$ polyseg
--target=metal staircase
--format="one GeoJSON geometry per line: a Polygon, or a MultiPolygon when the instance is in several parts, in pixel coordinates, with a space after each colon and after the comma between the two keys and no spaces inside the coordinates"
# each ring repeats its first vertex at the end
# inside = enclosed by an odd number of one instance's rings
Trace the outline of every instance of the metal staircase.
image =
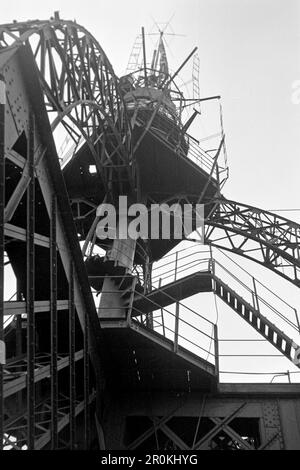
{"type": "MultiPolygon", "coordinates": [[[[299,367],[294,360],[299,347],[294,340],[278,327],[263,313],[264,309],[269,312],[269,316],[279,317],[289,328],[293,328],[299,335],[299,328],[297,324],[286,317],[265,299],[258,295],[255,282],[259,283],[251,276],[253,288],[243,282],[220,263],[212,258],[194,259],[195,254],[189,255],[183,254],[184,265],[177,267],[180,252],[176,252],[176,263],[168,262],[168,255],[162,265],[168,267],[166,272],[160,271],[158,275],[162,272],[162,277],[157,278],[156,272],[157,268],[153,270],[154,278],[158,284],[152,291],[146,294],[137,291],[133,294],[134,298],[131,302],[131,315],[136,321],[139,317],[146,316],[155,311],[161,312],[154,317],[156,324],[160,326],[164,335],[168,336],[164,323],[163,315],[165,310],[171,315],[171,311],[165,309],[173,304],[180,305],[181,301],[201,292],[214,292],[224,303],[230,307],[283,355],[299,367]],[[223,276],[228,273],[234,283],[234,289],[223,280],[221,275],[215,273],[223,270],[223,276]],[[163,284],[167,280],[174,275],[174,280],[163,284]],[[253,301],[247,299],[246,292],[253,301]],[[183,276],[178,279],[178,272],[183,276]]],[[[181,321],[186,322],[186,318],[182,317],[181,321]]],[[[199,317],[203,318],[200,314],[194,313],[199,317]]],[[[192,325],[196,328],[196,322],[192,325]]]]}
{"type": "MultiPolygon", "coordinates": [[[[166,387],[168,382],[179,389],[187,390],[191,382],[195,388],[209,390],[216,385],[218,376],[218,366],[216,350],[217,331],[212,322],[191,310],[191,315],[195,315],[195,322],[183,318],[180,314],[181,305],[179,301],[180,297],[189,295],[188,285],[196,285],[194,280],[189,278],[185,284],[182,294],[177,298],[175,310],[164,308],[174,302],[174,293],[183,290],[176,285],[169,290],[153,292],[154,296],[145,293],[142,285],[136,276],[127,274],[122,276],[105,276],[110,281],[103,280],[98,313],[101,328],[108,344],[111,357],[110,366],[119,370],[123,369],[121,365],[126,360],[126,377],[120,378],[119,387],[123,388],[134,387],[149,389],[160,389],[166,387]],[[168,319],[164,322],[162,333],[158,327],[158,320],[151,315],[154,310],[163,309],[168,319]],[[159,366],[149,378],[149,367],[147,361],[147,353],[159,366]],[[104,298],[113,293],[116,303],[106,303],[104,298]],[[199,325],[199,319],[204,323],[199,325]]],[[[193,277],[198,278],[200,274],[196,273],[193,277]]]]}
{"type": "Polygon", "coordinates": [[[213,275],[212,277],[214,281],[214,291],[219,298],[221,299],[237,313],[249,324],[275,347],[286,357],[290,360],[294,359],[293,349],[299,349],[299,348],[292,339],[287,336],[284,332],[279,329],[263,315],[261,314],[259,310],[254,308],[232,289],[220,279],[213,275]]]}

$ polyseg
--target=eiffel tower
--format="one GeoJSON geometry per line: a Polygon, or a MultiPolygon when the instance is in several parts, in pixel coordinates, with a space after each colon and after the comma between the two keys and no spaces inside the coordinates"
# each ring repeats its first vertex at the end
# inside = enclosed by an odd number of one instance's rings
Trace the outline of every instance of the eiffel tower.
{"type": "MultiPolygon", "coordinates": [[[[220,129],[215,150],[205,149],[190,132],[199,115],[197,107],[201,101],[219,102],[219,96],[185,98],[175,79],[195,54],[195,48],[174,73],[170,72],[163,34],[159,35],[157,47],[147,61],[144,29],[136,45],[127,74],[119,79],[98,41],[79,23],[62,20],[56,12],[52,19],[0,25],[0,274],[0,421],[1,449],[83,449],[152,451],[165,450],[254,450],[299,449],[299,383],[226,383],[222,366],[224,341],[210,312],[202,314],[203,297],[216,299],[255,335],[279,357],[288,359],[295,371],[299,366],[299,347],[294,339],[299,333],[298,311],[286,304],[278,307],[281,295],[265,289],[259,280],[247,272],[247,281],[242,280],[241,266],[234,266],[231,254],[259,264],[300,288],[300,226],[294,222],[259,208],[227,199],[222,193],[228,174],[224,131],[220,129]],[[107,203],[116,205],[121,195],[127,196],[128,204],[142,203],[150,210],[151,204],[203,204],[205,220],[204,244],[192,243],[193,234],[186,234],[184,249],[177,238],[123,240],[116,238],[100,239],[97,235],[100,208],[107,203]],[[15,295],[8,299],[4,290],[16,279],[15,295]],[[191,104],[196,108],[188,118],[185,112],[191,104]],[[224,253],[222,263],[217,253],[224,253]]],[[[264,357],[257,347],[254,357],[264,357]]]]}

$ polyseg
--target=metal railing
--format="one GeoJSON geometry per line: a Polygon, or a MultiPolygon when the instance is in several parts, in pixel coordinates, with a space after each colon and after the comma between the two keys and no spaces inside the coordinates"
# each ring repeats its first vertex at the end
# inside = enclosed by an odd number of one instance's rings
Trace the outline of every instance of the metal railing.
{"type": "MultiPolygon", "coordinates": [[[[215,164],[215,158],[202,148],[196,139],[185,133],[183,134],[180,133],[180,127],[178,127],[177,134],[177,139],[173,132],[171,137],[170,126],[168,126],[166,121],[160,117],[159,113],[157,113],[156,117],[151,124],[148,130],[148,132],[181,157],[189,159],[209,175],[216,181],[221,182],[221,186],[223,186],[228,176],[228,166],[224,156],[222,163],[219,159],[218,164],[215,164]]],[[[140,114],[137,119],[140,125],[147,127],[147,122],[140,114]]]]}
{"type": "MultiPolygon", "coordinates": [[[[216,351],[217,332],[215,324],[194,310],[173,299],[174,305],[162,308],[159,304],[142,294],[138,294],[138,298],[146,299],[151,305],[152,311],[153,330],[160,335],[173,342],[175,352],[177,352],[179,347],[184,348],[201,358],[213,363],[215,363],[216,357],[215,351],[216,351]]],[[[147,326],[147,314],[140,310],[133,304],[132,309],[132,321],[136,322],[143,326],[147,326]]]]}
{"type": "Polygon", "coordinates": [[[280,322],[294,332],[300,333],[300,328],[299,317],[297,309],[291,305],[264,283],[251,274],[233,260],[220,249],[213,251],[200,251],[198,246],[191,246],[167,255],[161,259],[158,263],[153,264],[152,271],[152,287],[156,289],[181,278],[197,272],[209,272],[214,276],[219,277],[223,282],[228,283],[229,287],[234,290],[256,310],[265,316],[274,323],[280,322]],[[226,268],[221,260],[221,257],[225,257],[226,268]]]}
{"type": "Polygon", "coordinates": [[[226,258],[226,267],[219,261],[215,258],[211,260],[212,271],[213,275],[221,279],[224,283],[228,282],[229,287],[235,291],[245,300],[249,303],[252,308],[268,318],[271,322],[285,326],[291,334],[300,333],[300,329],[298,313],[296,308],[292,306],[275,292],[243,268],[222,252],[221,252],[226,258]]]}
{"type": "Polygon", "coordinates": [[[158,262],[152,264],[152,284],[153,288],[157,288],[169,283],[177,280],[184,276],[198,272],[210,271],[210,267],[211,259],[209,250],[199,251],[199,249],[195,250],[195,247],[188,247],[165,256],[158,262]]]}
{"type": "MultiPolygon", "coordinates": [[[[101,297],[97,308],[99,319],[122,319],[127,322],[129,327],[133,322],[145,328],[150,329],[173,343],[174,352],[178,352],[178,349],[182,348],[205,360],[216,365],[217,335],[217,328],[212,322],[191,308],[182,304],[169,296],[172,303],[175,302],[175,305],[168,308],[163,308],[156,302],[148,299],[146,295],[136,290],[137,277],[127,275],[123,276],[88,276],[92,279],[104,279],[107,277],[115,283],[118,287],[118,291],[121,297],[124,292],[128,293],[127,302],[124,298],[124,305],[108,306],[101,304],[101,297]],[[151,315],[151,322],[148,321],[149,316],[135,306],[133,301],[137,298],[144,299],[151,304],[152,308],[151,315]],[[125,289],[118,285],[128,277],[131,282],[125,289]],[[117,311],[119,311],[120,316],[114,317],[117,311]],[[108,313],[105,317],[100,314],[104,312],[108,313]],[[108,312],[112,312],[111,318],[108,312]]],[[[117,292],[113,289],[109,289],[105,287],[101,290],[101,295],[110,294],[117,292]]]]}
{"type": "MultiPolygon", "coordinates": [[[[171,341],[175,352],[180,348],[184,348],[199,357],[215,365],[219,371],[219,357],[222,362],[236,358],[247,362],[248,358],[278,358],[284,355],[271,353],[266,349],[250,351],[248,347],[245,351],[236,351],[232,346],[233,342],[240,341],[245,345],[253,341],[260,341],[269,347],[270,345],[266,339],[247,339],[243,340],[236,338],[218,340],[217,326],[200,313],[173,297],[163,289],[161,291],[163,295],[168,297],[168,307],[162,307],[159,302],[152,299],[142,289],[141,278],[132,275],[128,275],[141,288],[127,287],[128,301],[124,307],[124,316],[129,324],[136,323],[145,328],[153,330],[155,334],[163,336],[167,341],[171,341]],[[147,303],[147,313],[143,312],[143,307],[139,308],[138,304],[135,300],[147,303]],[[227,352],[223,345],[231,343],[231,350],[227,352]]],[[[299,332],[298,311],[268,287],[220,250],[212,252],[207,250],[199,251],[199,246],[191,246],[167,255],[152,265],[152,281],[150,292],[157,291],[164,286],[194,273],[203,272],[210,273],[212,280],[219,278],[256,310],[277,325],[279,320],[287,328],[299,332]],[[219,260],[222,255],[226,255],[226,266],[219,260]]],[[[125,276],[110,277],[120,283],[125,276]]],[[[124,290],[120,289],[121,295],[124,290]]]]}
{"type": "MultiPolygon", "coordinates": [[[[164,291],[163,295],[168,298],[169,308],[163,307],[151,299],[146,294],[137,293],[138,298],[147,300],[152,306],[152,326],[153,330],[173,342],[175,350],[178,346],[181,346],[198,356],[210,362],[214,362],[217,370],[217,326],[212,322],[195,310],[179,301],[164,291]]],[[[198,272],[210,272],[211,260],[207,255],[211,252],[207,251],[200,252],[194,248],[188,247],[165,256],[158,262],[152,264],[151,288],[150,292],[190,274],[198,272]]],[[[147,325],[147,320],[148,315],[137,309],[133,303],[132,311],[133,319],[143,325],[147,325]]]]}
{"type": "Polygon", "coordinates": [[[292,383],[291,377],[300,374],[300,370],[287,370],[286,356],[274,351],[274,349],[266,339],[251,337],[247,338],[219,338],[219,371],[220,381],[231,382],[236,382],[236,376],[241,377],[243,381],[247,381],[246,377],[252,381],[254,377],[256,382],[273,382],[276,376],[287,377],[287,382],[292,383]]]}
{"type": "MultiPolygon", "coordinates": [[[[188,158],[207,173],[211,173],[210,172],[213,166],[214,161],[212,157],[201,148],[193,139],[185,137],[181,139],[178,138],[177,142],[168,138],[170,133],[170,128],[166,125],[164,125],[163,119],[159,119],[159,127],[155,125],[155,120],[147,132],[151,134],[158,140],[159,140],[173,151],[180,156],[184,158],[188,158]]],[[[137,118],[140,125],[147,126],[147,121],[140,116],[137,118]]],[[[215,169],[213,173],[213,178],[217,180],[217,169],[215,169]]]]}

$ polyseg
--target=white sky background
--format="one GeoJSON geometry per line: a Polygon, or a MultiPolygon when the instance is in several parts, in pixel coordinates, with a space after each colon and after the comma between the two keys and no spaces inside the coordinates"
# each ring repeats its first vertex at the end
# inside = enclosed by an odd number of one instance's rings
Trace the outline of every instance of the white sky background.
{"type": "MultiPolygon", "coordinates": [[[[187,36],[168,41],[174,56],[168,55],[173,69],[183,61],[196,44],[199,48],[201,65],[200,80],[201,94],[205,96],[220,94],[222,98],[230,171],[230,178],[224,190],[226,197],[271,209],[300,207],[298,191],[300,163],[297,153],[300,146],[300,106],[291,103],[292,83],[300,78],[300,0],[143,0],[111,1],[81,0],[44,2],[28,0],[7,2],[1,9],[1,23],[31,19],[47,19],[58,9],[63,19],[75,19],[94,35],[108,56],[117,74],[121,75],[125,69],[134,40],[143,24],[148,32],[153,26],[153,18],[159,22],[165,22],[174,14],[172,29],[177,33],[187,36]]],[[[300,221],[300,212],[292,215],[300,221]]]]}
{"type": "MultiPolygon", "coordinates": [[[[168,42],[171,52],[167,51],[171,68],[175,70],[196,45],[200,56],[200,88],[202,97],[220,94],[222,99],[227,148],[230,170],[230,177],[222,193],[228,198],[267,209],[300,209],[299,192],[300,158],[300,106],[292,103],[292,84],[300,78],[300,0],[128,0],[100,1],[92,0],[52,1],[47,4],[38,0],[5,2],[1,9],[1,24],[14,20],[49,19],[55,10],[59,10],[61,18],[77,21],[93,34],[104,50],[118,75],[124,74],[135,37],[144,25],[146,32],[153,31],[154,20],[161,23],[166,22],[175,14],[170,24],[174,32],[186,36],[170,38],[168,42]]],[[[267,279],[272,287],[285,297],[300,310],[298,290],[285,281],[256,266],[251,270],[261,279],[267,279]]],[[[224,336],[231,337],[230,332],[238,329],[240,336],[249,336],[249,327],[219,302],[220,326],[226,328],[224,336]]],[[[249,369],[295,370],[289,361],[272,364],[253,360],[249,369]]],[[[300,212],[279,213],[300,223],[300,212]]],[[[203,112],[199,133],[205,129],[205,112],[203,112]]],[[[208,308],[206,300],[203,305],[208,308]]]]}

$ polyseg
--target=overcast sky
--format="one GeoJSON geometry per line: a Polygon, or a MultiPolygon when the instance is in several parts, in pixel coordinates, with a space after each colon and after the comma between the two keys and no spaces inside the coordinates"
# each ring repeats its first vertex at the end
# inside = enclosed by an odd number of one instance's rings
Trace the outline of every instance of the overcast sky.
{"type": "MultiPolygon", "coordinates": [[[[126,0],[103,1],[97,0],[53,0],[47,3],[36,0],[19,1],[15,0],[1,8],[1,23],[14,20],[47,19],[58,9],[63,19],[75,19],[89,30],[98,40],[110,59],[117,74],[121,75],[125,69],[134,40],[143,24],[148,32],[153,28],[153,18],[158,22],[166,22],[174,15],[170,25],[174,32],[185,36],[168,40],[172,54],[168,55],[173,69],[181,63],[194,46],[198,45],[201,64],[200,83],[202,97],[220,93],[222,97],[230,170],[230,179],[224,189],[225,196],[267,208],[300,208],[298,191],[300,163],[298,153],[300,146],[300,105],[293,104],[291,100],[293,82],[300,79],[300,0],[126,0]]],[[[300,213],[288,214],[300,221],[300,213]]]]}
{"type": "MultiPolygon", "coordinates": [[[[102,46],[118,75],[124,74],[133,43],[142,25],[148,32],[153,30],[154,21],[164,24],[173,16],[169,30],[185,36],[168,39],[168,51],[171,68],[176,69],[194,47],[198,46],[201,66],[200,75],[201,96],[220,94],[222,98],[224,121],[230,170],[230,178],[223,191],[226,197],[268,209],[300,209],[299,192],[300,158],[300,105],[292,104],[292,84],[300,79],[300,0],[116,0],[112,1],[82,0],[42,2],[38,0],[14,0],[1,7],[1,23],[34,19],[47,19],[58,9],[62,19],[75,19],[92,33],[102,46]]],[[[300,221],[300,212],[283,212],[286,217],[300,221]]],[[[205,129],[205,111],[201,117],[205,129]]]]}

